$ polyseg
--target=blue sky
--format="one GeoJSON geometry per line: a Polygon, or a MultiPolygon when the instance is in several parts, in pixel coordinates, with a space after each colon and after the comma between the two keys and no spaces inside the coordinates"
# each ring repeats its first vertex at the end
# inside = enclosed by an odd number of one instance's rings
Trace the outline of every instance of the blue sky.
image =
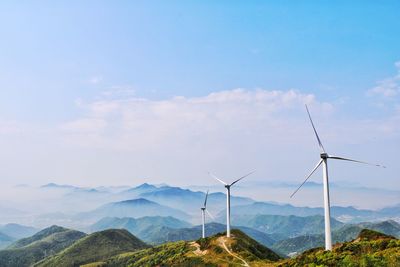
{"type": "Polygon", "coordinates": [[[393,166],[384,171],[345,166],[337,175],[339,180],[353,179],[368,186],[399,187],[396,151],[400,144],[400,100],[399,79],[400,67],[395,65],[400,59],[400,1],[238,1],[53,1],[27,2],[3,1],[0,6],[0,126],[3,147],[0,156],[7,166],[0,174],[9,183],[42,183],[50,181],[85,184],[114,183],[124,184],[142,182],[147,175],[156,181],[182,184],[196,182],[209,168],[229,176],[255,168],[259,170],[254,179],[271,179],[299,181],[313,165],[318,153],[303,108],[304,103],[310,104],[328,147],[368,160],[382,162],[393,166]],[[272,153],[292,153],[293,148],[306,156],[298,161],[289,161],[293,168],[282,172],[288,158],[272,153]],[[184,160],[200,161],[182,167],[184,160]],[[284,107],[270,107],[269,99],[284,107]],[[270,165],[264,159],[264,153],[271,157],[270,165]],[[385,176],[384,182],[377,182],[377,176],[385,176]],[[224,128],[232,131],[228,134],[222,132],[224,128]],[[214,114],[223,114],[215,121],[214,114]],[[176,100],[176,96],[183,96],[184,100],[176,100]],[[198,147],[190,146],[200,140],[198,147]],[[148,169],[160,162],[158,168],[148,169]],[[296,138],[301,145],[294,145],[296,138]],[[193,174],[193,179],[185,179],[193,174]],[[270,95],[273,90],[279,93],[270,95]]]}

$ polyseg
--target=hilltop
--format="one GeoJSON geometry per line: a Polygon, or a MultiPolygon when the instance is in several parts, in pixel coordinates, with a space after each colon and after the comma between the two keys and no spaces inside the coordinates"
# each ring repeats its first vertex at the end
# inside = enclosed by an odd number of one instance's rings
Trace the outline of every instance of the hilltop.
{"type": "Polygon", "coordinates": [[[326,251],[322,248],[315,248],[307,251],[295,258],[291,259],[279,264],[278,266],[283,267],[312,266],[378,266],[382,267],[387,266],[400,266],[400,240],[399,240],[392,236],[383,234],[369,229],[363,229],[360,233],[357,238],[351,241],[335,245],[332,251],[326,251]]]}
{"type": "Polygon", "coordinates": [[[51,226],[51,227],[44,229],[31,237],[22,239],[17,241],[11,245],[5,250],[0,251],[0,266],[14,266],[19,267],[30,266],[36,262],[46,257],[54,254],[69,246],[79,239],[85,236],[85,234],[81,232],[57,226],[51,226]]]}
{"type": "MultiPolygon", "coordinates": [[[[362,223],[351,225],[344,225],[340,228],[333,231],[332,236],[333,243],[336,243],[350,241],[358,236],[363,229],[369,229],[381,232],[385,234],[394,236],[398,238],[400,235],[400,224],[394,221],[390,220],[389,221],[385,221],[373,223],[362,223]]],[[[316,247],[320,247],[324,245],[324,234],[309,234],[307,235],[303,235],[292,238],[282,240],[275,243],[272,247],[275,251],[279,252],[286,255],[295,253],[299,253],[312,248],[316,247]]]]}
{"type": "Polygon", "coordinates": [[[233,230],[231,239],[226,238],[224,232],[207,238],[189,242],[185,241],[174,242],[135,252],[127,253],[115,256],[101,263],[101,266],[155,266],[159,265],[164,266],[211,266],[232,265],[234,264],[246,266],[261,265],[266,266],[280,260],[282,258],[271,250],[262,245],[239,230],[233,230]]]}
{"type": "MultiPolygon", "coordinates": [[[[195,240],[201,237],[201,224],[193,227],[187,228],[181,228],[177,229],[166,227],[155,227],[148,230],[148,232],[143,235],[143,239],[151,244],[161,244],[166,242],[183,241],[195,240]]],[[[240,230],[263,245],[267,246],[271,246],[275,242],[270,235],[264,233],[254,229],[247,227],[241,227],[232,226],[232,229],[238,229],[240,230]]],[[[205,225],[206,235],[209,236],[217,234],[226,231],[226,225],[212,222],[205,225]]]]}
{"type": "Polygon", "coordinates": [[[64,267],[71,266],[76,266],[95,261],[102,260],[121,253],[134,251],[140,249],[148,248],[149,246],[131,234],[127,230],[121,229],[113,229],[97,232],[89,235],[79,240],[72,245],[55,255],[51,256],[34,265],[39,267],[64,266],[64,267]]]}
{"type": "Polygon", "coordinates": [[[180,220],[170,216],[165,217],[161,216],[145,216],[137,219],[128,217],[121,218],[111,217],[106,217],[97,222],[90,227],[90,230],[93,232],[108,229],[125,229],[132,233],[140,238],[146,235],[150,232],[155,228],[162,227],[166,227],[174,229],[182,228],[186,228],[191,226],[191,224],[185,221],[180,220]]]}

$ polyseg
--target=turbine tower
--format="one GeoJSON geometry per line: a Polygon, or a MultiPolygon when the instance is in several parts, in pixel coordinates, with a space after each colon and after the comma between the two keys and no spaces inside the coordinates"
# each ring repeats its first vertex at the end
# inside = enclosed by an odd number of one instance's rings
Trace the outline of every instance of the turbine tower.
{"type": "Polygon", "coordinates": [[[227,193],[226,192],[227,200],[227,206],[226,208],[227,212],[226,216],[227,226],[227,237],[230,237],[230,189],[233,185],[241,180],[246,177],[255,172],[253,171],[241,177],[230,184],[228,184],[214,175],[215,174],[209,173],[209,174],[218,181],[223,184],[226,189],[227,193]]]}
{"type": "Polygon", "coordinates": [[[211,214],[207,209],[207,203],[208,195],[209,191],[207,191],[203,207],[201,208],[202,216],[202,238],[205,238],[205,212],[207,212],[207,213],[212,219],[214,218],[211,214]]]}
{"type": "Polygon", "coordinates": [[[306,104],[306,109],[312,126],[320,148],[320,160],[303,182],[294,192],[290,197],[292,198],[318,168],[322,163],[323,167],[323,182],[324,204],[324,208],[325,230],[325,250],[332,250],[331,230],[330,221],[331,216],[330,215],[330,203],[329,192],[328,169],[328,159],[334,159],[354,162],[376,166],[385,168],[386,167],[378,164],[372,164],[367,162],[355,160],[347,158],[330,155],[326,152],[319,137],[313,122],[309,110],[306,104]]]}

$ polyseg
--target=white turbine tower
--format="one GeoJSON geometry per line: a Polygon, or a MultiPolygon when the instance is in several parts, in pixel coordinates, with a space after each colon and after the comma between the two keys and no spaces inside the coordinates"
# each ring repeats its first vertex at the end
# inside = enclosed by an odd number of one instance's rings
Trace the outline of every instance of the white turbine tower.
{"type": "Polygon", "coordinates": [[[334,159],[354,162],[366,164],[385,168],[386,167],[378,164],[373,164],[361,161],[335,156],[329,155],[325,150],[319,137],[313,122],[309,110],[306,104],[306,109],[312,126],[319,145],[321,151],[320,156],[321,159],[299,187],[298,187],[291,196],[292,198],[297,192],[306,182],[311,176],[318,168],[322,163],[323,167],[323,181],[324,203],[324,207],[325,229],[325,250],[332,250],[331,230],[330,223],[330,207],[329,190],[328,173],[328,169],[327,165],[328,159],[334,159]]]}
{"type": "Polygon", "coordinates": [[[214,174],[210,173],[209,174],[218,181],[223,184],[227,191],[226,195],[227,197],[227,208],[226,206],[227,212],[227,219],[226,217],[227,223],[227,237],[230,237],[230,188],[236,183],[242,179],[248,176],[253,173],[255,172],[253,171],[241,177],[230,184],[228,184],[217,177],[214,174]]]}
{"type": "Polygon", "coordinates": [[[207,191],[203,207],[201,208],[202,214],[202,238],[205,238],[205,211],[213,220],[214,218],[211,214],[207,209],[207,203],[208,195],[209,191],[207,191]]]}

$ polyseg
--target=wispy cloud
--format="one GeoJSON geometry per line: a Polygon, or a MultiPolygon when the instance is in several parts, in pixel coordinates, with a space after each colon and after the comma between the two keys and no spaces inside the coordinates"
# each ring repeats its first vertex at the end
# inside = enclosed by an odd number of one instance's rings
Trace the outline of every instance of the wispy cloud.
{"type": "Polygon", "coordinates": [[[136,91],[135,90],[132,86],[126,85],[116,85],[111,87],[107,90],[102,92],[101,95],[101,96],[109,99],[112,98],[117,99],[122,98],[131,97],[135,96],[136,91]]]}
{"type": "Polygon", "coordinates": [[[188,97],[178,96],[165,100],[152,100],[128,96],[117,98],[105,98],[84,104],[80,102],[80,107],[85,109],[85,113],[80,119],[62,124],[62,129],[72,130],[74,134],[84,138],[86,133],[97,133],[97,138],[90,137],[90,140],[82,141],[82,143],[89,144],[93,142],[111,145],[118,148],[146,148],[163,145],[173,142],[185,143],[189,146],[194,143],[205,143],[204,139],[225,139],[224,143],[228,143],[241,136],[248,138],[272,136],[274,132],[278,136],[286,136],[297,127],[290,123],[299,111],[304,109],[304,104],[312,104],[314,109],[324,112],[330,112],[333,108],[331,104],[317,102],[313,94],[304,94],[296,90],[280,91],[234,89],[220,92],[215,92],[203,97],[188,97]]]}
{"type": "Polygon", "coordinates": [[[392,98],[397,97],[400,93],[400,61],[399,61],[395,63],[396,70],[396,74],[394,76],[390,77],[389,77],[378,82],[376,86],[371,89],[367,91],[367,95],[372,96],[380,96],[384,98],[392,98]]]}

